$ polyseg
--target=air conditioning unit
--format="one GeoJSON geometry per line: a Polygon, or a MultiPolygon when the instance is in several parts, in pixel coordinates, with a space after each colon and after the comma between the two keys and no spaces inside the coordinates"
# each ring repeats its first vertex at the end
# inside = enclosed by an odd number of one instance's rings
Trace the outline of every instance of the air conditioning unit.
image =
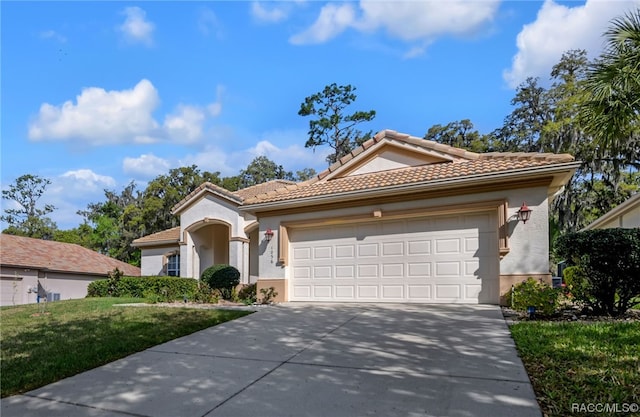
{"type": "Polygon", "coordinates": [[[56,293],[48,292],[47,295],[47,301],[60,301],[60,293],[56,293]]]}
{"type": "Polygon", "coordinates": [[[552,277],[552,287],[554,288],[558,288],[562,287],[563,279],[562,277],[552,277]]]}

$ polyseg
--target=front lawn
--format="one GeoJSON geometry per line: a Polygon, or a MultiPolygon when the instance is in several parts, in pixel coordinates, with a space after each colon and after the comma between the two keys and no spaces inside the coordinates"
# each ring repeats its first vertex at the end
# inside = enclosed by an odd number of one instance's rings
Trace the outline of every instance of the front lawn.
{"type": "Polygon", "coordinates": [[[112,306],[117,303],[140,302],[140,299],[104,298],[89,298],[48,303],[45,314],[41,314],[37,304],[0,308],[0,321],[2,328],[0,336],[0,384],[2,397],[24,392],[96,367],[164,342],[249,314],[245,311],[212,310],[173,308],[143,308],[112,306]]]}
{"type": "Polygon", "coordinates": [[[637,407],[640,403],[640,322],[601,322],[593,323],[571,322],[553,322],[533,321],[516,323],[510,327],[512,335],[531,380],[539,402],[545,416],[607,416],[638,415],[637,407]]]}

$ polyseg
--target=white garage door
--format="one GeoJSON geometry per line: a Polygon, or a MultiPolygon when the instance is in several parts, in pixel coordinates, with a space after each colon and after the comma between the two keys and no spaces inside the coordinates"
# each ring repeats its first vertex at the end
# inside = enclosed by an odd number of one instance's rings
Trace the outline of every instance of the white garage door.
{"type": "Polygon", "coordinates": [[[495,214],[481,214],[434,217],[406,220],[294,229],[290,230],[290,300],[295,301],[353,301],[451,303],[498,303],[498,250],[495,214]]]}

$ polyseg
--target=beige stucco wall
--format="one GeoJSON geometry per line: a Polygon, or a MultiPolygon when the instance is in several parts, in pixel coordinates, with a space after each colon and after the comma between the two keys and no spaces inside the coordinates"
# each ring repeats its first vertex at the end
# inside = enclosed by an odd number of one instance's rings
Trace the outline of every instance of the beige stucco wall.
{"type": "Polygon", "coordinates": [[[166,254],[176,251],[180,249],[178,245],[170,246],[155,248],[142,248],[141,253],[141,276],[150,276],[165,275],[166,271],[164,269],[164,258],[166,254]]]}
{"type": "Polygon", "coordinates": [[[10,268],[0,267],[0,277],[3,291],[2,298],[2,305],[14,305],[33,303],[37,302],[37,297],[36,293],[28,293],[28,288],[37,288],[38,279],[48,292],[59,293],[61,300],[84,298],[87,294],[87,286],[94,280],[107,278],[102,276],[92,276],[51,272],[47,272],[45,277],[38,278],[38,271],[31,269],[10,268]],[[13,292],[14,287],[17,291],[7,294],[5,290],[13,292]],[[19,282],[20,284],[14,286],[13,282],[19,282]]]}
{"type": "Polygon", "coordinates": [[[601,225],[596,228],[600,229],[604,229],[621,227],[622,228],[635,228],[640,227],[640,207],[636,207],[615,217],[610,220],[602,225],[601,225]]]}
{"type": "Polygon", "coordinates": [[[288,279],[288,269],[278,263],[278,237],[280,223],[296,221],[348,216],[371,213],[375,210],[383,211],[381,220],[384,220],[384,212],[446,206],[462,207],[466,204],[486,201],[507,199],[508,205],[508,227],[510,252],[500,261],[500,275],[545,275],[549,273],[549,243],[547,186],[524,189],[517,189],[430,199],[419,199],[398,203],[376,204],[326,211],[320,211],[259,218],[261,247],[259,259],[259,279],[278,280],[288,279]],[[523,201],[533,210],[530,220],[525,224],[516,220],[516,213],[523,201]],[[261,242],[267,228],[273,229],[275,235],[269,243],[261,242]]]}

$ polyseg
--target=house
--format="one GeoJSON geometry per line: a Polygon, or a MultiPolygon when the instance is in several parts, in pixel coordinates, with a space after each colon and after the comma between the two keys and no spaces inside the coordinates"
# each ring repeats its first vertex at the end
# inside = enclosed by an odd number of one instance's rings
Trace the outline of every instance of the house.
{"type": "Polygon", "coordinates": [[[127,276],[140,276],[140,268],[136,267],[74,244],[43,240],[4,234],[0,234],[0,306],[33,303],[37,301],[38,280],[49,294],[48,301],[81,298],[86,297],[88,284],[94,280],[106,278],[109,272],[117,268],[127,276]]]}
{"type": "Polygon", "coordinates": [[[143,275],[173,273],[181,276],[198,278],[203,270],[213,264],[228,263],[237,267],[244,283],[257,282],[259,288],[275,287],[278,301],[469,303],[497,303],[512,284],[531,276],[549,281],[548,205],[580,165],[569,155],[530,153],[475,153],[385,129],[311,180],[299,183],[273,181],[232,193],[210,183],[204,183],[174,207],[173,212],[180,217],[180,227],[138,239],[133,244],[142,249],[142,271],[143,275]]]}
{"type": "Polygon", "coordinates": [[[585,227],[583,230],[615,228],[635,228],[640,227],[640,193],[636,193],[625,201],[612,209],[585,227]]]}

